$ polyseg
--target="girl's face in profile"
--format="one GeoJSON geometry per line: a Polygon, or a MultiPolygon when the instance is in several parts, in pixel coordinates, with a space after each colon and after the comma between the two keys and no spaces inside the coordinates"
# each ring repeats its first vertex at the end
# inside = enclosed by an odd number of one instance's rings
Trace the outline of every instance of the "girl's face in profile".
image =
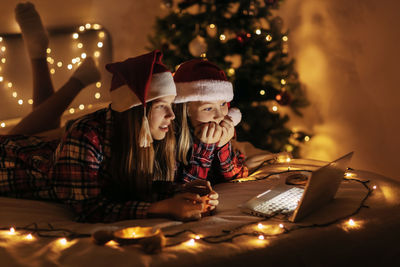
{"type": "Polygon", "coordinates": [[[188,114],[191,123],[193,127],[197,126],[204,123],[215,122],[218,124],[223,120],[228,113],[228,106],[226,101],[200,102],[188,102],[188,114]]]}
{"type": "Polygon", "coordinates": [[[157,140],[161,140],[165,138],[167,132],[175,116],[172,110],[172,103],[176,96],[168,96],[162,97],[157,99],[152,102],[151,110],[149,116],[149,121],[150,131],[153,139],[157,140]]]}

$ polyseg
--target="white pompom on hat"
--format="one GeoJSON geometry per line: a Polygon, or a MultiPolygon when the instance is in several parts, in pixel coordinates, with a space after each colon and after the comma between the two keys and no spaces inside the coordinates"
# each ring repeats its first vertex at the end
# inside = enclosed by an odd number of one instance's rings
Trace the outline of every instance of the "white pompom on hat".
{"type": "Polygon", "coordinates": [[[162,55],[160,51],[156,50],[152,52],[120,62],[111,63],[106,65],[106,69],[113,74],[112,78],[110,91],[111,99],[111,109],[122,112],[136,106],[143,105],[144,109],[144,113],[140,135],[140,147],[149,147],[152,141],[152,139],[146,114],[146,103],[155,99],[167,96],[176,96],[176,89],[171,72],[166,67],[161,61],[162,55]]]}
{"type": "Polygon", "coordinates": [[[177,90],[177,96],[174,102],[179,103],[198,101],[218,101],[223,100],[229,103],[233,98],[233,88],[232,83],[228,81],[224,71],[214,64],[204,59],[194,59],[182,63],[174,74],[174,79],[177,90]]]}

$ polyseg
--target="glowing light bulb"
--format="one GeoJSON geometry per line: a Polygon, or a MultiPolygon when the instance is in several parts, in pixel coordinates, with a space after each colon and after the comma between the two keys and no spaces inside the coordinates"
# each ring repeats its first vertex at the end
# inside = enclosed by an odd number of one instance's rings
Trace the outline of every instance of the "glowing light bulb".
{"type": "Polygon", "coordinates": [[[287,157],[289,158],[286,158],[286,162],[288,163],[291,162],[291,158],[287,157]]]}
{"type": "Polygon", "coordinates": [[[199,56],[202,58],[206,58],[207,57],[206,53],[203,53],[199,56]]]}
{"type": "Polygon", "coordinates": [[[355,226],[355,223],[353,219],[349,219],[348,224],[350,226],[355,226]]]}
{"type": "Polygon", "coordinates": [[[55,69],[53,68],[51,68],[50,71],[51,74],[55,74],[55,69]]]}
{"type": "Polygon", "coordinates": [[[29,240],[33,240],[33,238],[32,234],[28,234],[28,236],[27,234],[25,238],[29,240]]]}
{"type": "Polygon", "coordinates": [[[17,96],[17,92],[13,92],[12,95],[15,99],[17,96]]]}
{"type": "Polygon", "coordinates": [[[196,235],[195,238],[197,240],[199,240],[201,237],[198,235],[196,235]]]}
{"type": "Polygon", "coordinates": [[[86,23],[85,26],[86,29],[90,29],[91,28],[91,24],[90,23],[86,23]]]}
{"type": "Polygon", "coordinates": [[[101,28],[102,27],[98,24],[93,24],[93,29],[97,30],[101,28]]]}
{"type": "Polygon", "coordinates": [[[97,82],[96,85],[97,88],[100,88],[102,84],[100,83],[102,82],[97,82]]]}
{"type": "Polygon", "coordinates": [[[226,39],[226,36],[223,34],[222,33],[219,37],[220,40],[223,41],[226,39]]]}
{"type": "Polygon", "coordinates": [[[73,33],[72,36],[73,39],[78,39],[79,38],[79,34],[77,33],[73,33]]]}
{"type": "Polygon", "coordinates": [[[6,58],[2,58],[1,61],[2,63],[6,63],[6,58]]]}
{"type": "Polygon", "coordinates": [[[215,24],[211,24],[210,23],[209,28],[214,29],[216,27],[215,24]]]}
{"type": "Polygon", "coordinates": [[[0,125],[2,128],[5,128],[6,125],[3,121],[0,125]]]}
{"type": "Polygon", "coordinates": [[[8,82],[7,86],[10,88],[13,86],[12,82],[8,82]]]}
{"type": "Polygon", "coordinates": [[[260,95],[265,95],[265,90],[260,90],[259,94],[260,92],[260,95]]]}
{"type": "Polygon", "coordinates": [[[375,184],[373,187],[374,191],[377,187],[375,184]]]}
{"type": "Polygon", "coordinates": [[[98,35],[100,38],[104,38],[105,36],[105,32],[101,31],[101,33],[100,31],[98,35]]]}
{"type": "Polygon", "coordinates": [[[84,109],[84,105],[82,103],[80,106],[79,104],[79,109],[82,110],[84,109]]]}
{"type": "Polygon", "coordinates": [[[82,53],[81,56],[81,58],[85,59],[87,56],[87,54],[86,53],[82,53]]]}
{"type": "Polygon", "coordinates": [[[278,108],[275,104],[272,108],[272,111],[277,112],[278,110],[278,108]]]}
{"type": "Polygon", "coordinates": [[[98,92],[95,93],[95,98],[98,99],[102,98],[101,97],[101,94],[98,92]]]}
{"type": "Polygon", "coordinates": [[[190,246],[194,246],[195,244],[195,239],[191,239],[186,243],[190,246]]]}
{"type": "Polygon", "coordinates": [[[74,108],[70,108],[69,111],[70,115],[71,114],[75,113],[75,109],[74,108]]]}
{"type": "Polygon", "coordinates": [[[282,39],[285,43],[286,42],[288,41],[288,37],[287,36],[283,36],[282,39]]]}
{"type": "Polygon", "coordinates": [[[57,61],[57,66],[60,67],[62,67],[63,64],[60,60],[58,63],[57,61]]]}
{"type": "Polygon", "coordinates": [[[286,80],[285,79],[281,79],[281,84],[284,85],[286,84],[286,80]]]}
{"type": "Polygon", "coordinates": [[[72,69],[72,64],[68,64],[67,68],[70,70],[72,69]]]}
{"type": "Polygon", "coordinates": [[[80,26],[79,29],[79,31],[83,32],[85,29],[85,27],[84,26],[80,26]]]}
{"type": "Polygon", "coordinates": [[[260,223],[259,222],[257,226],[259,229],[263,229],[263,225],[260,223]]]}
{"type": "Polygon", "coordinates": [[[97,59],[100,55],[100,52],[99,51],[95,51],[94,54],[94,55],[97,59]]]}
{"type": "Polygon", "coordinates": [[[345,176],[349,178],[350,177],[352,176],[352,173],[347,172],[346,171],[345,176]]]}
{"type": "Polygon", "coordinates": [[[23,100],[21,99],[19,99],[18,102],[19,105],[22,105],[23,104],[23,100]]]}
{"type": "Polygon", "coordinates": [[[260,29],[256,29],[255,33],[258,35],[260,35],[261,34],[261,30],[260,29]]]}
{"type": "Polygon", "coordinates": [[[6,47],[4,46],[2,46],[1,49],[2,52],[5,52],[6,51],[6,47]]]}
{"type": "Polygon", "coordinates": [[[4,41],[3,40],[3,37],[0,37],[0,42],[4,41]]]}
{"type": "Polygon", "coordinates": [[[51,57],[47,57],[46,59],[49,64],[52,60],[52,58],[51,57]]]}
{"type": "Polygon", "coordinates": [[[3,76],[0,76],[0,82],[3,82],[4,79],[3,76]]]}
{"type": "Polygon", "coordinates": [[[103,42],[98,42],[97,45],[99,48],[103,47],[103,42]]]}
{"type": "Polygon", "coordinates": [[[229,68],[228,71],[228,76],[233,76],[235,73],[235,69],[233,68],[229,68]]]}
{"type": "Polygon", "coordinates": [[[76,64],[77,62],[76,58],[74,58],[71,60],[72,64],[76,64]]]}
{"type": "Polygon", "coordinates": [[[51,52],[51,48],[47,48],[46,51],[47,54],[50,54],[51,52]]]}
{"type": "Polygon", "coordinates": [[[82,43],[78,43],[77,46],[77,47],[81,49],[82,47],[83,49],[83,44],[82,43]]]}
{"type": "Polygon", "coordinates": [[[260,240],[264,240],[265,239],[264,235],[259,235],[258,238],[260,240]]]}
{"type": "Polygon", "coordinates": [[[270,42],[272,40],[272,36],[271,35],[267,35],[266,37],[266,41],[270,42]]]}
{"type": "Polygon", "coordinates": [[[33,99],[28,99],[28,104],[32,105],[33,103],[33,99]]]}
{"type": "Polygon", "coordinates": [[[279,227],[283,229],[284,227],[284,225],[283,224],[279,224],[279,227]]]}
{"type": "Polygon", "coordinates": [[[304,139],[306,142],[310,141],[310,137],[309,136],[305,136],[304,139]]]}
{"type": "Polygon", "coordinates": [[[66,245],[67,243],[67,239],[65,238],[61,238],[57,241],[62,245],[66,245]]]}
{"type": "Polygon", "coordinates": [[[15,228],[13,227],[11,227],[9,231],[9,235],[15,235],[15,228]]]}

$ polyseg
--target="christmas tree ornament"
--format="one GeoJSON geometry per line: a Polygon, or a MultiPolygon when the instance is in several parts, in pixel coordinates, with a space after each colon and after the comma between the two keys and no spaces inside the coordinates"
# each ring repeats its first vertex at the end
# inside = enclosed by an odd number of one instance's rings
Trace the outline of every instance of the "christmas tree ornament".
{"type": "Polygon", "coordinates": [[[188,48],[191,55],[195,57],[199,57],[207,52],[207,48],[208,46],[205,39],[199,35],[197,35],[189,44],[188,48]]]}
{"type": "Polygon", "coordinates": [[[281,93],[277,94],[275,98],[279,104],[285,106],[285,105],[289,105],[291,102],[292,98],[290,94],[286,91],[282,91],[281,93]]]}

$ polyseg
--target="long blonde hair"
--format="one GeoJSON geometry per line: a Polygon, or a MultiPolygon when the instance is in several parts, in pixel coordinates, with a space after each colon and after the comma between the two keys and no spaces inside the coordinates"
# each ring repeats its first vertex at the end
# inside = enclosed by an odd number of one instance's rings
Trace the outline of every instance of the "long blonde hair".
{"type": "Polygon", "coordinates": [[[179,134],[177,146],[177,161],[185,164],[183,165],[188,165],[187,155],[193,143],[192,139],[192,135],[190,131],[190,123],[188,118],[188,114],[187,103],[175,104],[174,111],[176,117],[175,120],[175,131],[179,134]]]}
{"type": "MultiPolygon", "coordinates": [[[[139,147],[139,134],[143,116],[143,106],[138,106],[121,113],[115,112],[114,131],[111,148],[111,163],[110,167],[111,175],[107,184],[108,190],[114,197],[123,200],[131,200],[134,195],[135,199],[144,200],[151,200],[152,184],[153,180],[166,181],[173,181],[175,173],[175,138],[173,128],[171,125],[168,132],[163,140],[155,141],[149,148],[143,148],[139,147]]],[[[147,116],[151,118],[151,101],[147,105],[147,116]]]]}

